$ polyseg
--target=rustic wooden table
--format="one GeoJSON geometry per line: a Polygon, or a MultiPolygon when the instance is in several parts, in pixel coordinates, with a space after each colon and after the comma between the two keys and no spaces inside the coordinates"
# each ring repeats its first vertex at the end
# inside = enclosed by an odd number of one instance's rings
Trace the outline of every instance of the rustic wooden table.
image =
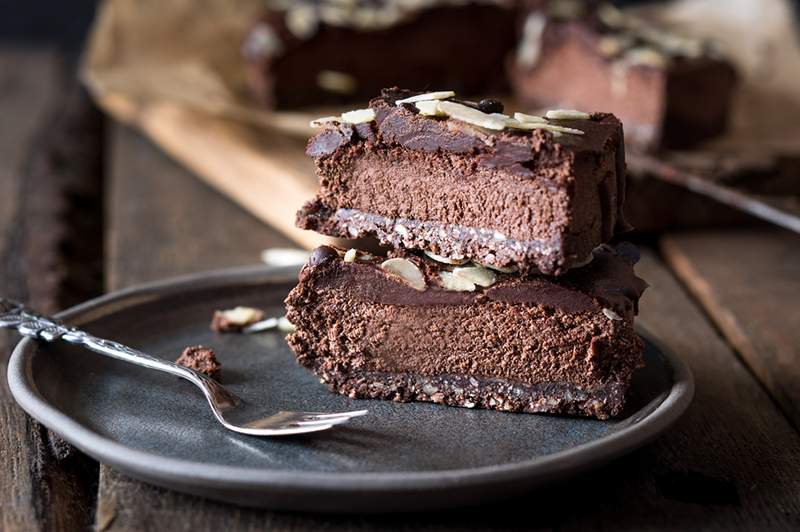
{"type": "MultiPolygon", "coordinates": [[[[100,530],[297,530],[626,529],[800,530],[800,236],[764,226],[748,229],[708,230],[662,236],[644,251],[639,271],[652,285],[641,303],[641,322],[691,366],[696,378],[696,398],[686,414],[668,433],[641,450],[591,473],[501,504],[423,515],[363,516],[306,515],[249,510],[212,502],[142,484],[86,457],[26,416],[14,403],[5,384],[0,385],[0,409],[3,429],[0,435],[0,526],[4,530],[71,530],[94,527],[100,530]]],[[[254,263],[263,248],[291,243],[201,183],[135,132],[105,120],[75,86],[57,53],[0,48],[0,293],[26,300],[43,311],[52,311],[100,293],[164,277],[208,269],[254,263]]],[[[4,362],[17,338],[2,334],[0,346],[4,362]]]]}

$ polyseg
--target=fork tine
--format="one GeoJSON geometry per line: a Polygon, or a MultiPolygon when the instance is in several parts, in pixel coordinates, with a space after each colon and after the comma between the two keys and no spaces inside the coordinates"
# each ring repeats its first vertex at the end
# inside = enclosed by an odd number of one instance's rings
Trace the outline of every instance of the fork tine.
{"type": "Polygon", "coordinates": [[[342,424],[347,422],[353,418],[347,417],[341,417],[339,418],[330,418],[322,420],[298,420],[291,423],[292,425],[303,426],[328,425],[337,425],[342,424]]]}
{"type": "Polygon", "coordinates": [[[368,413],[368,410],[364,409],[365,410],[350,411],[346,412],[332,413],[310,412],[303,412],[299,414],[306,416],[310,419],[324,419],[337,418],[343,416],[350,418],[362,416],[368,413]]]}

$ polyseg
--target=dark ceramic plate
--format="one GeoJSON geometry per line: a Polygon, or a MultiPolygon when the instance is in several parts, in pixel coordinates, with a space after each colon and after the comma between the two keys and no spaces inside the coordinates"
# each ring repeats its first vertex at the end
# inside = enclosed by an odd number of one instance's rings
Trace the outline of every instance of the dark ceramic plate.
{"type": "Polygon", "coordinates": [[[158,485],[211,498],[250,506],[317,511],[400,511],[461,505],[503,497],[599,465],[640,446],[666,429],[687,407],[693,395],[693,380],[687,367],[675,356],[646,341],[647,367],[636,375],[629,412],[622,419],[607,421],[462,409],[420,403],[402,404],[378,401],[358,401],[332,394],[295,362],[280,332],[251,335],[216,335],[207,328],[213,310],[243,304],[263,307],[276,316],[283,313],[282,302],[296,278],[296,270],[260,267],[203,274],[132,289],[97,299],[63,313],[61,317],[98,335],[123,342],[153,354],[173,360],[186,345],[203,344],[214,347],[222,363],[224,384],[237,394],[279,410],[335,411],[368,408],[370,414],[334,430],[299,437],[259,438],[230,433],[217,423],[196,389],[181,380],[62,344],[40,345],[28,339],[20,343],[9,362],[8,377],[13,396],[27,412],[92,457],[130,475],[158,485]]]}

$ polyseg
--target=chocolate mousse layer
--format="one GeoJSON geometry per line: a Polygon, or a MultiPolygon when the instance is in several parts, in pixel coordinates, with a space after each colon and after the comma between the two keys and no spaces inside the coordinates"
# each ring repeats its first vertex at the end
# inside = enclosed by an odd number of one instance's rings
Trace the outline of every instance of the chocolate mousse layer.
{"type": "Polygon", "coordinates": [[[589,416],[604,419],[621,413],[633,371],[642,365],[642,343],[632,328],[638,300],[647,285],[632,272],[637,255],[634,247],[624,244],[615,249],[606,246],[596,249],[590,263],[561,277],[509,275],[468,264],[446,264],[403,251],[388,259],[324,246],[315,250],[300,275],[300,282],[287,298],[287,317],[297,329],[287,338],[300,364],[311,370],[334,391],[357,398],[391,399],[398,401],[428,401],[462,407],[589,416]]]}
{"type": "Polygon", "coordinates": [[[598,2],[572,3],[572,9],[564,9],[565,4],[557,1],[546,2],[535,0],[525,22],[518,51],[509,62],[509,77],[517,99],[531,108],[554,106],[585,109],[600,108],[616,114],[625,125],[627,142],[639,149],[686,148],[724,132],[727,127],[737,75],[734,68],[705,42],[676,35],[624,14],[609,4],[598,2]]]}
{"type": "Polygon", "coordinates": [[[493,101],[474,103],[447,97],[444,109],[453,102],[459,115],[425,115],[415,103],[396,103],[417,93],[392,88],[370,102],[366,120],[353,124],[341,119],[328,119],[323,131],[309,141],[307,153],[315,159],[320,191],[298,214],[297,226],[345,239],[376,235],[382,243],[395,248],[426,250],[454,259],[466,258],[499,268],[559,275],[587,260],[592,249],[628,228],[623,218],[625,171],[622,125],[613,115],[600,113],[569,116],[522,123],[502,113],[502,105],[493,101]],[[464,107],[475,108],[475,116],[460,117],[464,107]]]}

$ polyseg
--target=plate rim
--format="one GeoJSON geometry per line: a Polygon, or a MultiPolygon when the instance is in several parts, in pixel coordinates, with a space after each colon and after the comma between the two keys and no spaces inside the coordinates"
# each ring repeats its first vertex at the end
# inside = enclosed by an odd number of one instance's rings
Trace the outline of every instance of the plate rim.
{"type": "MultiPolygon", "coordinates": [[[[523,481],[536,484],[566,473],[575,473],[605,463],[642,446],[658,436],[683,415],[693,399],[695,388],[692,372],[683,361],[641,325],[636,330],[660,350],[673,370],[673,385],[659,405],[642,420],[611,434],[566,450],[524,461],[470,468],[407,472],[318,472],[248,468],[225,465],[216,465],[163,456],[129,447],[93,431],[49,403],[36,389],[31,367],[34,340],[26,337],[18,343],[8,360],[7,379],[12,396],[29,415],[96,460],[133,475],[149,479],[166,479],[186,485],[201,484],[234,489],[273,488],[288,492],[308,491],[321,492],[388,492],[429,490],[523,481]]],[[[130,305],[141,304],[150,295],[175,293],[190,289],[223,288],[228,285],[240,285],[244,282],[293,282],[299,267],[279,267],[260,265],[206,271],[140,284],[106,294],[60,312],[56,317],[68,321],[81,316],[77,323],[91,322],[91,312],[130,300],[130,305]]]]}

